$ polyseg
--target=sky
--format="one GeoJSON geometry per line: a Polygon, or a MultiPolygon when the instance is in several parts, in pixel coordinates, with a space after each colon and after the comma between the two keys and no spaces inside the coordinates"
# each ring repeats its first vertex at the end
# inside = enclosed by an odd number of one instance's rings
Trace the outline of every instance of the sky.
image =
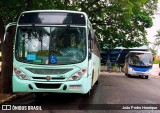
{"type": "MultiPolygon", "coordinates": [[[[154,36],[157,34],[157,30],[160,30],[160,0],[159,0],[158,5],[158,9],[154,16],[153,21],[153,26],[150,28],[146,29],[147,31],[147,37],[148,41],[152,42],[150,43],[154,43],[154,42],[157,37],[154,36]]],[[[151,44],[148,46],[152,47],[154,45],[151,44]]]]}

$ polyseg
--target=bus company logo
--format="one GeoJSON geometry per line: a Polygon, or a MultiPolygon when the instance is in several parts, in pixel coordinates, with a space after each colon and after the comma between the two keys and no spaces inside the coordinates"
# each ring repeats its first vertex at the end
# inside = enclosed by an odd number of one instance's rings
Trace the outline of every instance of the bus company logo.
{"type": "Polygon", "coordinates": [[[11,110],[11,105],[2,105],[2,110],[11,110]]]}
{"type": "Polygon", "coordinates": [[[51,79],[50,76],[46,76],[46,80],[49,81],[51,79]]]}

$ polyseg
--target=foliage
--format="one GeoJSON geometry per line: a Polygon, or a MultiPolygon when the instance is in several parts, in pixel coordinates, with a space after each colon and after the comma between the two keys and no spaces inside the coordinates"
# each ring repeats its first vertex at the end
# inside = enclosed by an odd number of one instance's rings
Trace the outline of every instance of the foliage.
{"type": "Polygon", "coordinates": [[[156,55],[157,51],[158,50],[152,49],[154,48],[149,48],[153,55],[156,55]]]}
{"type": "Polygon", "coordinates": [[[0,3],[0,10],[1,14],[0,12],[0,17],[4,19],[3,20],[5,24],[5,25],[11,22],[16,21],[17,21],[19,15],[23,10],[24,12],[25,6],[24,1],[14,0],[1,0],[0,3]],[[23,8],[22,6],[23,4],[23,8]]]}
{"type": "Polygon", "coordinates": [[[159,47],[160,45],[160,30],[158,30],[156,35],[154,35],[158,38],[155,39],[154,45],[159,47]]]}
{"type": "Polygon", "coordinates": [[[152,42],[153,45],[151,50],[153,54],[155,54],[159,51],[154,49],[159,49],[160,43],[160,30],[156,32],[158,33],[155,35],[157,38],[156,37],[153,44],[152,42]]]}
{"type": "Polygon", "coordinates": [[[159,38],[160,36],[160,30],[158,30],[156,35],[155,36],[159,38]]]}
{"type": "MultiPolygon", "coordinates": [[[[75,10],[82,11],[86,12],[96,32],[101,48],[107,47],[112,49],[117,46],[132,47],[142,45],[148,43],[146,37],[146,32],[145,28],[152,27],[152,20],[151,18],[153,14],[157,7],[157,0],[1,0],[0,3],[0,34],[1,42],[3,42],[4,26],[9,23],[17,20],[20,13],[26,10],[33,10],[48,9],[75,10]]],[[[2,81],[1,79],[2,85],[2,92],[7,93],[11,92],[11,75],[13,67],[12,65],[13,55],[11,51],[13,47],[13,41],[14,33],[12,28],[12,37],[10,34],[10,40],[8,44],[2,44],[2,54],[3,52],[2,61],[2,81]]]]}
{"type": "Polygon", "coordinates": [[[160,59],[158,58],[156,58],[153,62],[153,64],[160,64],[160,59]]]}
{"type": "Polygon", "coordinates": [[[55,9],[76,10],[83,11],[87,13],[91,22],[93,23],[93,27],[95,30],[98,37],[101,48],[105,47],[109,48],[113,48],[117,46],[130,47],[138,46],[146,44],[148,44],[146,37],[146,32],[145,28],[151,27],[152,25],[152,18],[151,18],[157,6],[157,0],[91,0],[73,0],[19,0],[2,0],[0,3],[0,9],[1,13],[0,16],[2,16],[5,22],[5,24],[14,21],[16,21],[20,13],[25,10],[29,10],[34,9],[34,10],[41,9],[55,9]]]}

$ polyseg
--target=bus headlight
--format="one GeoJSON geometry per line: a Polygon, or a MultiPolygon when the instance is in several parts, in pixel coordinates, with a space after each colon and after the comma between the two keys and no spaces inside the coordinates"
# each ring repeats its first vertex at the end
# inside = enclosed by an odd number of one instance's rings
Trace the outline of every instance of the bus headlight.
{"type": "Polygon", "coordinates": [[[129,67],[129,71],[134,71],[132,70],[134,69],[129,67]]]}
{"type": "Polygon", "coordinates": [[[82,78],[86,71],[86,69],[83,69],[79,71],[72,75],[68,80],[68,81],[72,81],[79,80],[82,78]]]}
{"type": "Polygon", "coordinates": [[[29,80],[29,79],[23,72],[16,68],[13,68],[13,70],[18,78],[24,80],[29,80]]]}

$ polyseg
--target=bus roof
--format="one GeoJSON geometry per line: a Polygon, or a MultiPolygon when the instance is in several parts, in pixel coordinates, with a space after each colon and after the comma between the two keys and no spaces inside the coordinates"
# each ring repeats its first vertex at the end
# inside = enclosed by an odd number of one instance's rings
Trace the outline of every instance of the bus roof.
{"type": "Polygon", "coordinates": [[[86,16],[88,15],[86,13],[81,11],[67,10],[33,10],[29,11],[25,11],[21,13],[25,13],[38,12],[63,12],[66,13],[64,12],[69,13],[75,13],[84,14],[86,16]]]}
{"type": "Polygon", "coordinates": [[[88,21],[89,21],[88,18],[87,14],[84,12],[77,11],[65,10],[32,10],[30,11],[26,11],[22,12],[18,20],[18,24],[20,25],[31,24],[31,25],[38,24],[54,25],[58,24],[56,25],[62,25],[60,24],[66,25],[70,24],[71,25],[75,25],[86,26],[88,21]]]}

